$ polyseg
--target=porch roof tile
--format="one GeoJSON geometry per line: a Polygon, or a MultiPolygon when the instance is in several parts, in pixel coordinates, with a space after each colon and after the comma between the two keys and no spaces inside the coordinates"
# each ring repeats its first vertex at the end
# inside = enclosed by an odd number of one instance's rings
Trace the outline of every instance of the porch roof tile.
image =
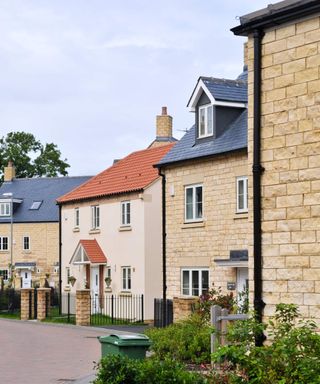
{"type": "Polygon", "coordinates": [[[80,243],[84,249],[91,263],[106,263],[107,259],[105,255],[97,241],[95,239],[93,240],[80,240],[79,244],[80,243]]]}

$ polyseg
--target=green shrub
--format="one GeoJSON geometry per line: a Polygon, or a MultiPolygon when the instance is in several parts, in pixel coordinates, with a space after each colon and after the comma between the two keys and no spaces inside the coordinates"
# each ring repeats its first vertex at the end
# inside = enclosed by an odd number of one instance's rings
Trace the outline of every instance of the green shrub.
{"type": "Polygon", "coordinates": [[[141,360],[133,360],[121,355],[110,355],[102,359],[98,365],[99,370],[96,378],[94,384],[163,384],[173,383],[180,384],[203,384],[206,382],[203,377],[196,373],[188,372],[182,364],[166,359],[162,361],[152,358],[141,360]]]}
{"type": "Polygon", "coordinates": [[[298,313],[297,307],[292,304],[278,304],[276,310],[276,315],[269,323],[269,329],[270,343],[261,347],[256,347],[253,340],[257,334],[267,327],[257,323],[253,317],[247,321],[235,322],[229,333],[230,345],[220,347],[217,352],[213,354],[213,360],[218,363],[222,363],[224,377],[228,377],[227,383],[291,384],[320,384],[320,335],[315,332],[315,323],[297,321],[298,313]]]}
{"type": "Polygon", "coordinates": [[[165,328],[155,328],[145,331],[152,341],[152,345],[151,348],[157,358],[161,359],[168,358],[174,360],[199,364],[200,363],[206,363],[210,362],[210,337],[212,329],[198,314],[194,314],[184,320],[180,321],[165,328]]]}

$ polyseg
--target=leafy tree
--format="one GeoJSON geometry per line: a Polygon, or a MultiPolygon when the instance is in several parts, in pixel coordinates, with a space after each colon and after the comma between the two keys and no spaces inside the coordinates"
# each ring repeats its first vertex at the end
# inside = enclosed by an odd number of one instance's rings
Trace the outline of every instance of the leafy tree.
{"type": "Polygon", "coordinates": [[[39,177],[43,176],[52,177],[60,175],[66,176],[68,174],[67,169],[71,166],[66,162],[67,159],[62,160],[60,151],[55,143],[47,143],[44,145],[38,140],[37,140],[33,134],[24,132],[11,132],[4,136],[0,140],[0,176],[3,180],[3,171],[9,160],[12,161],[16,169],[16,178],[39,177]]]}

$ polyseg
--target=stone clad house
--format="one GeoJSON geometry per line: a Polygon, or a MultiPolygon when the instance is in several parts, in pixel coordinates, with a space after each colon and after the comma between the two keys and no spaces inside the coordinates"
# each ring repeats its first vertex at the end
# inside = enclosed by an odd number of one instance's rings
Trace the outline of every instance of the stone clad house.
{"type": "Polygon", "coordinates": [[[157,165],[161,173],[165,174],[166,184],[166,246],[167,298],[176,298],[174,319],[179,318],[179,306],[208,291],[212,284],[222,288],[224,292],[231,290],[236,294],[247,288],[248,276],[248,240],[251,232],[248,223],[248,208],[247,201],[248,183],[247,140],[247,92],[246,71],[235,80],[229,80],[206,77],[200,77],[189,101],[188,105],[195,116],[195,124],[157,165]]]}
{"type": "Polygon", "coordinates": [[[46,274],[50,275],[48,279],[52,287],[57,287],[59,280],[59,209],[56,203],[56,198],[86,181],[90,177],[63,177],[41,178],[15,178],[15,170],[13,165],[10,161],[4,172],[4,181],[0,188],[0,274],[6,283],[10,277],[11,265],[13,265],[14,288],[29,288],[34,283],[40,283],[41,279],[44,279],[46,274]]]}
{"type": "Polygon", "coordinates": [[[316,0],[286,0],[240,18],[240,25],[232,29],[235,34],[248,37],[248,87],[249,91],[248,100],[249,212],[249,225],[255,228],[249,250],[249,287],[253,294],[254,305],[261,317],[273,315],[276,303],[282,302],[298,304],[303,316],[320,321],[320,64],[320,2],[316,0]]]}
{"type": "Polygon", "coordinates": [[[58,203],[61,207],[62,245],[61,249],[62,261],[62,287],[68,286],[70,275],[76,278],[74,286],[69,287],[71,292],[88,287],[91,291],[91,297],[101,298],[112,294],[121,297],[129,298],[135,295],[144,295],[144,319],[149,320],[153,319],[153,306],[154,298],[161,297],[162,287],[161,213],[162,209],[162,182],[157,170],[153,167],[172,147],[176,141],[172,136],[172,119],[163,107],[162,115],[157,116],[157,136],[149,148],[131,153],[82,185],[58,199],[58,203]],[[107,276],[112,280],[109,289],[105,282],[107,276]]]}

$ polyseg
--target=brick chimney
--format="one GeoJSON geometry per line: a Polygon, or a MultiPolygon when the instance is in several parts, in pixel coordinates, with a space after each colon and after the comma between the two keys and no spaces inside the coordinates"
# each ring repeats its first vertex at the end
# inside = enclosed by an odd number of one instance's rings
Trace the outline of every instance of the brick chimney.
{"type": "Polygon", "coordinates": [[[157,116],[156,117],[156,134],[157,138],[172,138],[172,118],[171,116],[167,114],[167,107],[165,106],[163,107],[162,108],[162,114],[157,116]]]}
{"type": "Polygon", "coordinates": [[[12,161],[10,160],[9,159],[7,167],[4,167],[4,180],[5,182],[9,182],[13,180],[15,178],[16,174],[15,170],[15,166],[14,166],[12,161]]]}

